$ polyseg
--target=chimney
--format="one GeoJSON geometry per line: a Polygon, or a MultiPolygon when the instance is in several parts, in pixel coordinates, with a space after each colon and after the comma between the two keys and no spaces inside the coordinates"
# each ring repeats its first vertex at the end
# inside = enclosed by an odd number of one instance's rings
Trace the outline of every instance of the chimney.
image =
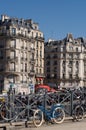
{"type": "Polygon", "coordinates": [[[11,19],[6,15],[1,15],[1,19],[3,23],[6,19],[11,19]]]}

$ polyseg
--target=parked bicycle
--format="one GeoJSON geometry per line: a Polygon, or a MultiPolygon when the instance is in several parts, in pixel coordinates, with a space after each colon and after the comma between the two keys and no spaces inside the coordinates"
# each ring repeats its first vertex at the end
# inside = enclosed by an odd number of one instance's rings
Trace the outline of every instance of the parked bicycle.
{"type": "Polygon", "coordinates": [[[81,95],[79,98],[79,102],[75,108],[74,113],[75,111],[75,117],[77,121],[80,121],[84,119],[84,115],[86,114],[86,99],[83,99],[81,95]]]}
{"type": "Polygon", "coordinates": [[[38,106],[38,108],[34,113],[33,122],[36,127],[38,127],[42,125],[45,119],[45,121],[47,121],[57,123],[59,124],[63,122],[65,118],[65,113],[62,105],[61,104],[58,104],[51,106],[50,110],[46,109],[45,106],[38,106]]]}

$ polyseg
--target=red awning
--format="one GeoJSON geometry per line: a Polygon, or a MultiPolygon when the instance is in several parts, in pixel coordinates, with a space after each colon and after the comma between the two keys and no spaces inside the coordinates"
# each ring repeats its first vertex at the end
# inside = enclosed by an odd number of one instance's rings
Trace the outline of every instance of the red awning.
{"type": "Polygon", "coordinates": [[[42,80],[44,79],[40,78],[38,79],[42,80]]]}
{"type": "Polygon", "coordinates": [[[43,80],[43,78],[36,78],[36,80],[43,80]]]}

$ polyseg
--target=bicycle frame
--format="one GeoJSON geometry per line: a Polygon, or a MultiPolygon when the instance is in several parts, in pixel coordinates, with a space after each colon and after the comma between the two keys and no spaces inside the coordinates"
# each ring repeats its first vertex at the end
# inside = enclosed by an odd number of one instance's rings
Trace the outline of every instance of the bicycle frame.
{"type": "Polygon", "coordinates": [[[54,116],[53,115],[53,110],[54,112],[55,108],[59,108],[63,109],[63,105],[61,104],[55,104],[57,105],[52,105],[49,111],[48,109],[47,109],[43,106],[38,106],[38,110],[39,109],[43,112],[45,119],[49,120],[47,121],[53,120],[54,116]]]}

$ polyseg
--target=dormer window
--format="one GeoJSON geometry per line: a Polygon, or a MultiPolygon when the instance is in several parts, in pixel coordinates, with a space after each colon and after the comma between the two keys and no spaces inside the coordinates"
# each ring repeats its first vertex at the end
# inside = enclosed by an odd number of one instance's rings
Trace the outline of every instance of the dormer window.
{"type": "Polygon", "coordinates": [[[73,39],[69,38],[69,42],[72,42],[72,40],[73,39]]]}

